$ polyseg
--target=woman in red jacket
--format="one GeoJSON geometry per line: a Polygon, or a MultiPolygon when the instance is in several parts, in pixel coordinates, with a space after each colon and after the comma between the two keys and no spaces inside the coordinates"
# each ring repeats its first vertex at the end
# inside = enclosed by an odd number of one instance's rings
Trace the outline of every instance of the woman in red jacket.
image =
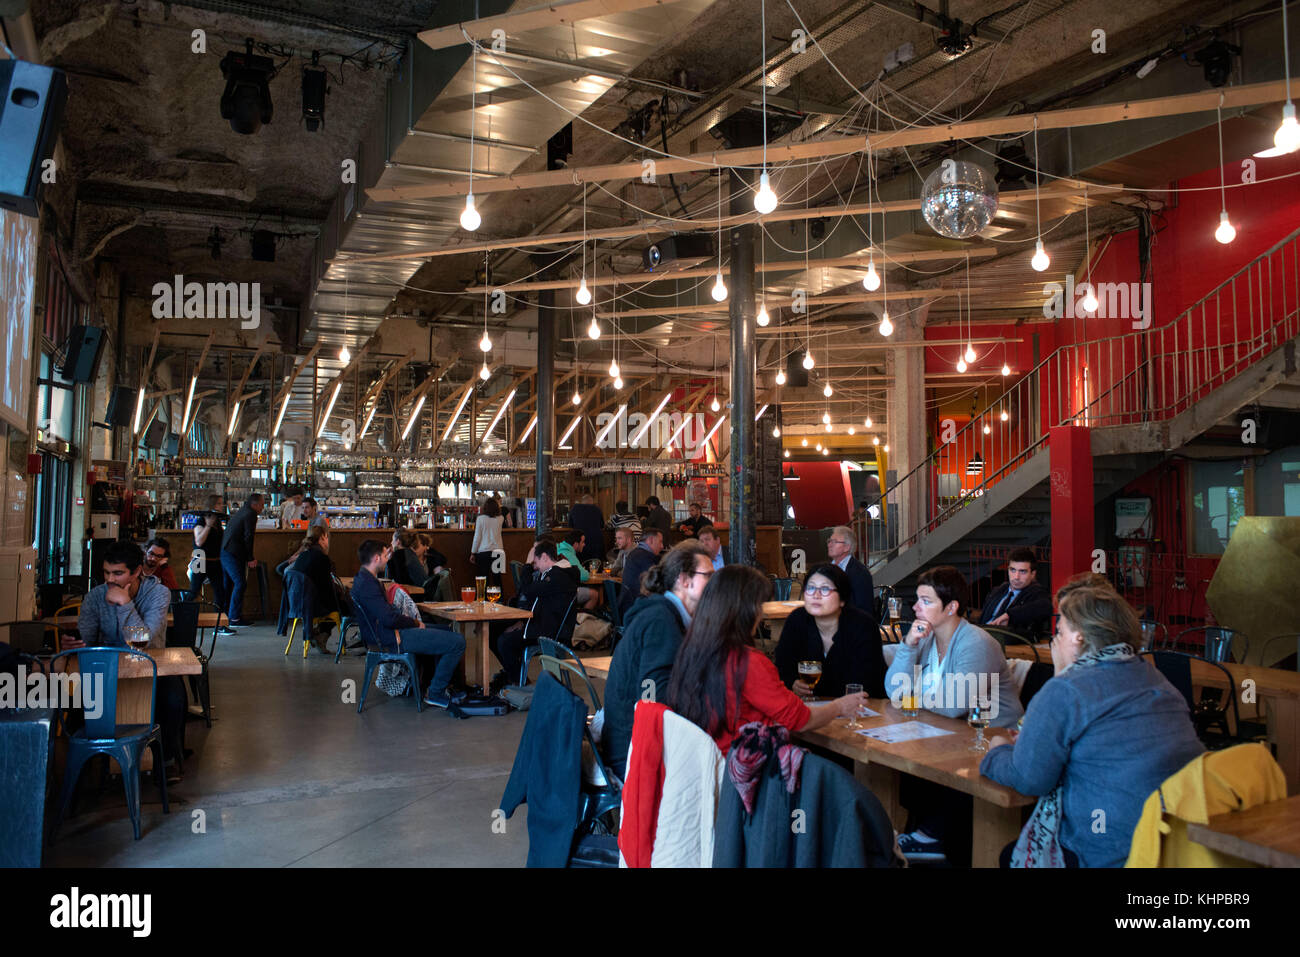
{"type": "Polygon", "coordinates": [[[706,731],[726,755],[740,727],[753,721],[781,725],[792,731],[814,730],[839,717],[850,718],[867,702],[865,694],[857,693],[809,706],[782,683],[775,665],[752,645],[762,617],[762,605],[771,591],[768,579],[749,566],[728,565],[714,573],[704,591],[676,657],[667,692],[667,706],[706,731]]]}

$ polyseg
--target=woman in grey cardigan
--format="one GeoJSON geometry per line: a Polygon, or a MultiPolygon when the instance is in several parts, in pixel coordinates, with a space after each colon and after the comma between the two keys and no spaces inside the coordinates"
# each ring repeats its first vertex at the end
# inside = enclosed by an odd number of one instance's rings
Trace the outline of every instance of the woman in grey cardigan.
{"type": "MultiPolygon", "coordinates": [[[[918,693],[921,707],[946,717],[965,718],[976,701],[988,708],[993,727],[1014,727],[1023,713],[1010,668],[999,644],[988,634],[962,617],[969,605],[969,588],[962,574],[951,565],[927,569],[917,580],[916,620],[898,649],[886,676],[886,690],[897,707],[905,694],[918,693]]],[[[968,866],[971,840],[971,798],[966,795],[905,775],[899,797],[910,813],[911,830],[898,838],[901,852],[912,861],[932,861],[947,858],[955,866],[968,866]]]]}
{"type": "Polygon", "coordinates": [[[918,579],[917,600],[913,607],[916,619],[899,647],[886,676],[886,689],[896,707],[913,688],[921,697],[921,707],[947,717],[966,718],[976,698],[989,705],[993,727],[1014,727],[1023,713],[1009,664],[998,642],[983,630],[964,619],[970,593],[962,574],[953,566],[941,566],[925,571],[918,579]]]}
{"type": "Polygon", "coordinates": [[[1022,732],[1011,739],[994,737],[980,768],[982,775],[1040,800],[1016,844],[1004,851],[1003,860],[1016,867],[1123,867],[1145,799],[1167,778],[1203,752],[1182,694],[1133,650],[1141,643],[1137,613],[1109,586],[1065,587],[1058,592],[1059,621],[1051,652],[1057,674],[1032,698],[1022,732]]]}

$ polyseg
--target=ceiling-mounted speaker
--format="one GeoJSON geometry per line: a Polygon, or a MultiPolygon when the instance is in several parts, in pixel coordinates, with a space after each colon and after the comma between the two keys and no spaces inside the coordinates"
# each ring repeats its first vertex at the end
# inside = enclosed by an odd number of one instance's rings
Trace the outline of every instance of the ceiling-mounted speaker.
{"type": "Polygon", "coordinates": [[[117,385],[110,395],[106,416],[106,422],[111,425],[128,428],[132,425],[137,398],[137,390],[125,385],[117,385]]]}
{"type": "Polygon", "coordinates": [[[44,185],[55,180],[58,172],[54,167],[52,156],[66,101],[67,87],[65,73],[48,67],[19,60],[0,60],[0,167],[0,208],[37,217],[44,185]]]}
{"type": "Polygon", "coordinates": [[[547,170],[557,170],[567,167],[569,158],[573,152],[573,126],[571,121],[549,139],[547,145],[547,170]]]}
{"type": "Polygon", "coordinates": [[[104,339],[103,329],[93,326],[79,325],[74,327],[64,350],[65,359],[61,367],[62,374],[65,379],[79,383],[89,383],[94,381],[104,339]]]}
{"type": "Polygon", "coordinates": [[[275,262],[275,234],[268,230],[253,230],[250,242],[252,260],[262,262],[275,262]]]}

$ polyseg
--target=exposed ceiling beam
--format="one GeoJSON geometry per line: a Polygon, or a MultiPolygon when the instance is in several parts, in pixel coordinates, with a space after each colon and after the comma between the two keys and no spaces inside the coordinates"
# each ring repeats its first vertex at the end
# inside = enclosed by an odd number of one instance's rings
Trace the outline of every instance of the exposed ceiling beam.
{"type": "Polygon", "coordinates": [[[491,37],[494,30],[500,29],[512,36],[528,31],[552,27],[571,26],[583,20],[602,17],[664,5],[668,0],[555,0],[555,2],[498,15],[460,22],[420,32],[417,37],[433,50],[443,49],[467,43],[466,36],[479,40],[491,37]]]}

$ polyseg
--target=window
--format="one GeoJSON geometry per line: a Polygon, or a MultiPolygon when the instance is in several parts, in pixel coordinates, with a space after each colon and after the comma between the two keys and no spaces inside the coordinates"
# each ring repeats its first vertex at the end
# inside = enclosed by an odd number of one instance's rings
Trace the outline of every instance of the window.
{"type": "Polygon", "coordinates": [[[1300,517],[1300,446],[1277,450],[1258,460],[1255,476],[1256,514],[1266,516],[1279,516],[1300,517]]]}
{"type": "Polygon", "coordinates": [[[44,433],[46,440],[72,441],[74,424],[74,385],[52,368],[51,357],[43,352],[40,361],[40,373],[38,389],[37,427],[44,433]]]}
{"type": "Polygon", "coordinates": [[[1192,467],[1193,552],[1200,554],[1222,554],[1238,522],[1245,514],[1245,492],[1242,467],[1239,460],[1224,462],[1196,462],[1192,467]]]}

